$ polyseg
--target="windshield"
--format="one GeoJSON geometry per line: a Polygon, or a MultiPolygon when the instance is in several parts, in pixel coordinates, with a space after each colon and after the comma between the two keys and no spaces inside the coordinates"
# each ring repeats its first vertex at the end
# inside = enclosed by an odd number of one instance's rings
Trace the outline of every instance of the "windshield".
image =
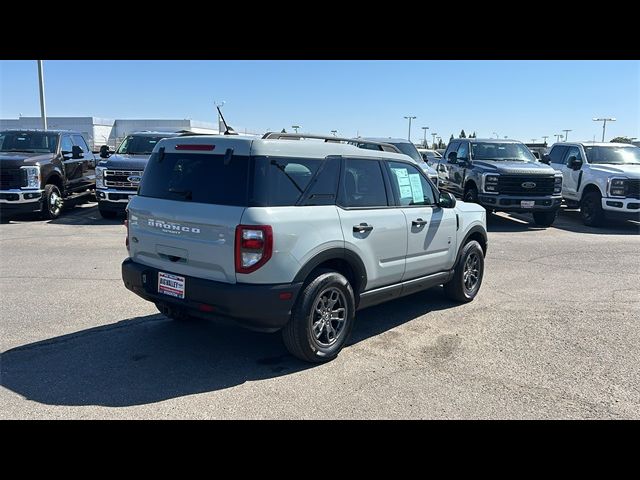
{"type": "Polygon", "coordinates": [[[413,144],[409,143],[395,143],[391,145],[393,145],[399,149],[402,153],[407,155],[413,159],[417,163],[423,162],[423,160],[417,149],[413,144]]]}
{"type": "Polygon", "coordinates": [[[0,132],[0,151],[5,152],[45,153],[55,153],[57,148],[58,138],[58,134],[41,132],[0,132]]]}
{"type": "Polygon", "coordinates": [[[633,146],[626,147],[612,146],[584,146],[588,163],[605,164],[640,164],[640,148],[633,146]]]}
{"type": "Polygon", "coordinates": [[[473,160],[512,161],[523,161],[534,162],[537,160],[530,151],[524,144],[514,143],[472,143],[472,156],[473,160]]]}
{"type": "Polygon", "coordinates": [[[157,142],[166,137],[160,136],[152,136],[130,135],[124,139],[116,153],[121,154],[136,155],[134,154],[145,155],[150,155],[152,152],[157,142]]]}

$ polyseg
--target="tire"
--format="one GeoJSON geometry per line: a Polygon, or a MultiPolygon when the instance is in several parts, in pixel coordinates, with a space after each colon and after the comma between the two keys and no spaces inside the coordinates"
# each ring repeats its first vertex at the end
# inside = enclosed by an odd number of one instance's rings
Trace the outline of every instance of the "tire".
{"type": "Polygon", "coordinates": [[[484,270],[484,254],[479,242],[472,240],[464,245],[459,259],[454,269],[454,276],[448,283],[444,284],[444,289],[446,296],[453,300],[464,303],[470,302],[474,299],[478,292],[482,282],[484,270]],[[473,271],[475,266],[475,282],[471,286],[472,280],[466,273],[470,273],[469,268],[473,271]],[[467,283],[464,282],[467,278],[467,283]]]}
{"type": "Polygon", "coordinates": [[[463,201],[471,203],[478,203],[478,192],[477,188],[473,187],[470,187],[464,194],[463,201]]]}
{"type": "Polygon", "coordinates": [[[99,212],[103,219],[115,219],[117,216],[117,212],[103,209],[99,207],[99,212]]]}
{"type": "Polygon", "coordinates": [[[310,276],[310,280],[303,288],[293,310],[291,318],[282,331],[282,335],[284,343],[289,352],[300,360],[315,363],[326,362],[335,358],[344,346],[349,337],[353,327],[355,312],[355,302],[353,290],[347,279],[338,272],[326,270],[317,270],[310,276]],[[332,310],[335,317],[330,317],[332,310]]]}
{"type": "Polygon", "coordinates": [[[57,186],[52,184],[46,184],[44,191],[44,197],[42,211],[42,217],[45,219],[52,220],[58,218],[62,211],[64,205],[64,201],[60,192],[57,186]]]}
{"type": "Polygon", "coordinates": [[[602,208],[600,193],[595,191],[585,194],[580,203],[580,212],[584,225],[595,227],[601,226],[604,222],[604,212],[602,208]]]}
{"type": "Polygon", "coordinates": [[[170,307],[165,304],[159,302],[155,304],[160,313],[164,315],[169,319],[182,322],[190,320],[193,318],[184,311],[178,308],[170,307]]]}
{"type": "Polygon", "coordinates": [[[557,210],[552,210],[554,211],[534,212],[533,215],[534,223],[538,226],[543,227],[547,227],[551,226],[554,222],[557,216],[557,210]]]}

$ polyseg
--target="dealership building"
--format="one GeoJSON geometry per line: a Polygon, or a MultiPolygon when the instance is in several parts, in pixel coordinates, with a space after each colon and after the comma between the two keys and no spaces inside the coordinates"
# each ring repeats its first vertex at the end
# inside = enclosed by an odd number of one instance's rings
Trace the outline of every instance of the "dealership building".
{"type": "MultiPolygon", "coordinates": [[[[219,134],[218,124],[187,119],[109,119],[97,117],[47,117],[47,126],[51,129],[72,130],[82,133],[89,145],[94,151],[99,149],[101,145],[108,145],[114,149],[127,134],[137,131],[157,131],[164,132],[187,131],[206,134],[219,134]]],[[[16,119],[0,119],[0,129],[33,129],[42,128],[42,122],[41,117],[27,117],[21,116],[16,119]]]]}

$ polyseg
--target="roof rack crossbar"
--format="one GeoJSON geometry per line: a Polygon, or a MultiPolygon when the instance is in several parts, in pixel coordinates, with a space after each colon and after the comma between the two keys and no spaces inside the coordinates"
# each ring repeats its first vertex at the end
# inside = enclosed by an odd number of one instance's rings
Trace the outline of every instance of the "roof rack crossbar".
{"type": "Polygon", "coordinates": [[[262,139],[288,139],[292,140],[313,139],[325,140],[325,143],[337,143],[346,142],[358,146],[358,144],[363,144],[380,146],[383,152],[384,151],[402,154],[398,147],[387,143],[361,139],[357,138],[336,137],[336,136],[312,134],[290,133],[268,132],[263,135],[262,139]]]}

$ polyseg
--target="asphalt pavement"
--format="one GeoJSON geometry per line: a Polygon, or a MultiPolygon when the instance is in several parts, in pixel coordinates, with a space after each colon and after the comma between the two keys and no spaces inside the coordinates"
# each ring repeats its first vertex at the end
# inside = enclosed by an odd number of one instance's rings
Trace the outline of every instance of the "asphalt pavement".
{"type": "Polygon", "coordinates": [[[0,224],[0,419],[82,419],[86,418],[301,419],[442,419],[541,419],[640,418],[640,225],[632,222],[615,223],[601,229],[582,226],[577,211],[563,210],[553,228],[535,228],[524,215],[488,215],[489,245],[484,282],[476,300],[463,306],[447,301],[440,287],[359,312],[350,343],[334,361],[321,365],[304,364],[288,354],[278,334],[263,334],[204,321],[174,322],[160,315],[154,307],[124,288],[120,276],[120,263],[126,256],[123,221],[102,220],[94,202],[74,207],[54,222],[25,218],[0,224]]]}

